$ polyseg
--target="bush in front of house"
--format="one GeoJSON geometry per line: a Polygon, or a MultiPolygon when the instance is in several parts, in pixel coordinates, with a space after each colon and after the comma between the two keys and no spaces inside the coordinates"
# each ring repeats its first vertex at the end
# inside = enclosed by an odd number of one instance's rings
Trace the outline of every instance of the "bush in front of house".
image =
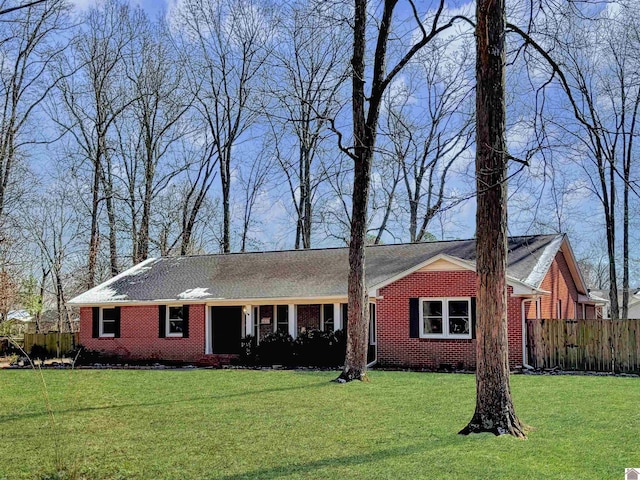
{"type": "Polygon", "coordinates": [[[308,330],[302,333],[294,340],[287,332],[275,332],[267,335],[257,344],[254,336],[248,336],[243,339],[239,361],[240,365],[252,366],[256,365],[269,366],[276,365],[306,367],[338,367],[344,364],[346,345],[346,338],[343,331],[327,332],[316,330],[308,330]]]}
{"type": "Polygon", "coordinates": [[[103,352],[104,351],[91,350],[79,344],[67,354],[69,357],[75,360],[75,365],[80,366],[84,366],[96,364],[110,364],[121,363],[121,359],[115,355],[103,352]]]}
{"type": "Polygon", "coordinates": [[[241,339],[241,347],[238,362],[241,365],[250,366],[254,366],[258,364],[257,356],[258,356],[256,341],[255,337],[252,335],[248,335],[241,339]]]}
{"type": "Polygon", "coordinates": [[[254,344],[256,351],[256,362],[260,365],[273,365],[294,366],[294,339],[286,332],[279,331],[271,333],[266,336],[256,345],[254,344]]]}
{"type": "Polygon", "coordinates": [[[31,348],[29,354],[29,358],[36,360],[44,360],[55,357],[47,350],[46,346],[34,344],[31,348]]]}

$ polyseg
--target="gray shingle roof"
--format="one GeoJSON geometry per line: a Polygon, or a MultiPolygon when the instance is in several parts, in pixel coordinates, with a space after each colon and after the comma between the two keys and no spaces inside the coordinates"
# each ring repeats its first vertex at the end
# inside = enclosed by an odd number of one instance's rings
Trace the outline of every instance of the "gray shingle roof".
{"type": "MultiPolygon", "coordinates": [[[[330,248],[325,249],[299,250],[172,257],[150,259],[74,298],[70,303],[82,305],[170,300],[264,299],[347,296],[348,248],[330,248]]],[[[475,240],[457,240],[425,243],[369,246],[366,252],[366,279],[368,288],[376,286],[442,254],[470,262],[475,262],[475,240]]],[[[509,242],[508,275],[534,288],[539,287],[545,273],[564,239],[564,235],[539,235],[523,237],[510,237],[509,242]]]]}

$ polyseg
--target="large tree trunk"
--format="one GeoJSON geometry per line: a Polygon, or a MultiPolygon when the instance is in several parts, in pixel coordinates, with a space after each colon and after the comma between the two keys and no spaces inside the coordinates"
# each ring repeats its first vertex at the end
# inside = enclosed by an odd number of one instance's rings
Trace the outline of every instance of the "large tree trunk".
{"type": "Polygon", "coordinates": [[[351,234],[349,254],[348,299],[348,337],[344,369],[337,381],[361,380],[365,378],[368,334],[368,322],[364,321],[367,310],[367,294],[365,284],[365,244],[367,209],[372,152],[371,134],[365,119],[365,85],[364,74],[365,66],[364,59],[365,54],[366,0],[356,0],[355,5],[354,34],[354,49],[352,61],[352,97],[352,108],[355,150],[351,226],[351,234]]]}
{"type": "Polygon", "coordinates": [[[477,16],[476,39],[477,44],[476,73],[477,78],[476,101],[476,169],[477,201],[476,232],[477,238],[477,316],[476,383],[477,393],[475,414],[460,434],[487,432],[525,437],[524,428],[515,414],[510,391],[508,355],[506,266],[507,262],[507,161],[505,131],[505,119],[506,115],[504,89],[505,85],[505,0],[479,0],[477,4],[477,16]]]}

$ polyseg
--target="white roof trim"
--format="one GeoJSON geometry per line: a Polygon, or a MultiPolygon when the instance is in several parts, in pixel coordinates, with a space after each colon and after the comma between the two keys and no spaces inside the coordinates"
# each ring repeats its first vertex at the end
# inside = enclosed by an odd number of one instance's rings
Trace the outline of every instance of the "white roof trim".
{"type": "Polygon", "coordinates": [[[567,261],[570,271],[578,288],[579,294],[581,289],[582,293],[588,293],[589,291],[572,249],[569,243],[568,237],[565,235],[563,235],[563,242],[560,249],[565,255],[565,260],[567,260],[566,256],[568,255],[570,257],[570,261],[571,262],[567,261]],[[577,276],[577,279],[574,277],[577,276]]]}
{"type": "MultiPolygon", "coordinates": [[[[463,270],[476,272],[476,263],[446,254],[439,254],[407,270],[385,280],[369,288],[369,297],[376,297],[378,290],[427,266],[438,261],[443,260],[458,266],[463,270]]],[[[507,284],[513,287],[513,295],[542,295],[549,294],[550,292],[534,287],[514,277],[507,275],[507,284]]]]}
{"type": "Polygon", "coordinates": [[[587,295],[582,294],[578,294],[578,302],[586,304],[601,305],[605,305],[609,302],[605,299],[600,298],[596,297],[592,297],[587,295]]]}
{"type": "MultiPolygon", "coordinates": [[[[210,298],[188,299],[161,299],[132,301],[124,300],[118,300],[95,303],[74,303],[74,305],[81,307],[87,307],[100,306],[104,307],[129,306],[178,304],[182,305],[193,304],[220,305],[270,305],[293,304],[303,305],[308,304],[331,303],[347,303],[347,295],[341,295],[339,296],[292,297],[240,298],[210,298]]],[[[375,297],[372,297],[368,300],[375,302],[375,297]]]]}

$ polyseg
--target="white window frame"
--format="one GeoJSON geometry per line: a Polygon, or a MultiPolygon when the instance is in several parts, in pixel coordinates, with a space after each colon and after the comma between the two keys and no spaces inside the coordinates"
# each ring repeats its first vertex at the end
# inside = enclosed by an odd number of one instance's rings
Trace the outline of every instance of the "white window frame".
{"type": "Polygon", "coordinates": [[[183,308],[183,316],[182,320],[184,326],[184,305],[178,304],[173,305],[167,305],[166,309],[165,328],[165,337],[172,337],[179,338],[183,337],[183,332],[175,333],[170,333],[170,312],[171,308],[183,308]]]}
{"type": "Polygon", "coordinates": [[[473,314],[471,310],[471,297],[423,297],[419,299],[419,314],[420,336],[422,338],[439,339],[471,339],[473,327],[472,322],[473,314]],[[469,326],[469,334],[453,334],[449,333],[449,312],[448,303],[451,301],[466,301],[468,306],[469,326]],[[443,323],[443,333],[426,333],[424,330],[424,303],[427,301],[440,301],[443,305],[442,319],[443,323]]]}
{"type": "MultiPolygon", "coordinates": [[[[115,307],[100,307],[99,314],[99,337],[102,338],[113,338],[115,337],[115,333],[104,333],[104,322],[103,311],[106,309],[111,309],[115,311],[115,307]]],[[[115,322],[118,320],[114,320],[114,325],[115,327],[115,322]]]]}
{"type": "MultiPolygon", "coordinates": [[[[279,304],[281,305],[274,305],[274,324],[273,331],[277,333],[278,329],[279,323],[285,324],[285,322],[287,327],[285,331],[283,332],[288,333],[289,331],[289,323],[288,318],[289,314],[287,309],[287,317],[286,321],[279,318],[278,312],[278,308],[284,304],[279,304]]],[[[287,306],[286,304],[287,308],[289,308],[288,304],[287,306]]]]}

